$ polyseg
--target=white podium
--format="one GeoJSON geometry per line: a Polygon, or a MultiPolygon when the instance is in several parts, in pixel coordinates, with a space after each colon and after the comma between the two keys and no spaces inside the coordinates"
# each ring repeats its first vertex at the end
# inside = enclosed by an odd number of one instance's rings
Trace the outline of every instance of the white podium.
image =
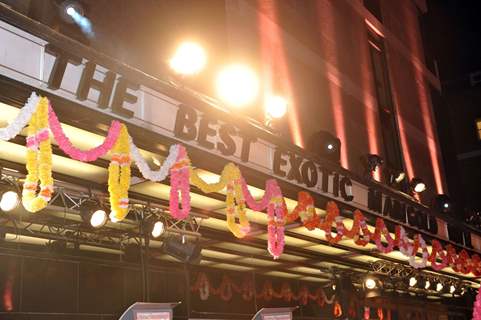
{"type": "Polygon", "coordinates": [[[129,307],[122,315],[118,320],[172,320],[173,316],[173,309],[182,302],[170,303],[150,303],[136,302],[129,307]]]}

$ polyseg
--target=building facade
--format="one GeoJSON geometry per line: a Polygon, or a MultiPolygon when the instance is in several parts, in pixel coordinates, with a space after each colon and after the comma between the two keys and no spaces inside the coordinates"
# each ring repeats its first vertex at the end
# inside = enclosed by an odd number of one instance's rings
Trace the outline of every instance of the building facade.
{"type": "MultiPolygon", "coordinates": [[[[440,91],[439,81],[425,65],[418,18],[427,9],[424,1],[212,1],[208,6],[198,1],[153,2],[141,8],[128,1],[119,1],[118,15],[108,11],[111,1],[80,1],[96,35],[89,39],[57,16],[62,3],[45,1],[43,7],[29,1],[0,3],[0,110],[4,128],[23,121],[34,92],[49,99],[48,129],[56,136],[51,143],[53,196],[37,214],[29,205],[1,211],[0,286],[3,298],[0,311],[1,319],[116,319],[132,302],[183,302],[174,310],[175,319],[250,319],[262,307],[298,307],[294,319],[334,318],[365,319],[468,319],[481,270],[481,232],[443,214],[429,205],[436,194],[447,193],[439,152],[430,92],[440,91]],[[155,60],[155,39],[169,47],[189,26],[208,39],[223,39],[213,45],[212,67],[196,79],[179,79],[155,60]],[[258,70],[262,85],[260,98],[244,111],[230,109],[214,98],[210,79],[221,62],[246,61],[258,70]],[[263,95],[276,92],[289,98],[289,114],[272,128],[264,127],[263,95]],[[308,146],[312,136],[321,131],[340,142],[339,154],[324,154],[308,146]],[[87,204],[112,212],[115,219],[93,229],[87,204]],[[377,154],[385,161],[378,171],[366,174],[366,154],[377,154]],[[428,190],[415,196],[408,187],[409,179],[422,178],[428,190]],[[134,160],[126,185],[116,182],[115,169],[127,177],[125,159],[134,160]],[[389,173],[403,171],[408,176],[400,186],[388,183],[389,173]],[[166,230],[159,238],[150,233],[151,221],[161,221],[166,230]],[[117,143],[102,155],[119,124],[117,143]],[[129,205],[115,206],[126,198],[117,194],[128,189],[129,205]],[[159,15],[155,23],[146,18],[159,15]]],[[[24,156],[48,139],[43,131],[34,135],[20,131],[13,137],[1,130],[1,189],[25,190],[34,167],[24,156]]]]}

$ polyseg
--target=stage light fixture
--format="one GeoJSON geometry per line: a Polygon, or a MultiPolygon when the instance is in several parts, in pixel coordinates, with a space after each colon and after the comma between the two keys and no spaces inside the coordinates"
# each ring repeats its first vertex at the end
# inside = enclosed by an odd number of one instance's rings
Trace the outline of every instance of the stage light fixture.
{"type": "Polygon", "coordinates": [[[438,282],[436,285],[436,290],[437,292],[441,292],[443,290],[444,286],[441,282],[438,282]]]}
{"type": "Polygon", "coordinates": [[[456,286],[453,284],[451,284],[449,290],[450,293],[453,294],[454,294],[456,290],[456,286]]]}
{"type": "Polygon", "coordinates": [[[426,278],[424,285],[424,289],[429,290],[429,289],[431,285],[430,281],[427,279],[426,278]]]}
{"type": "Polygon", "coordinates": [[[153,239],[154,238],[159,238],[165,231],[165,226],[164,222],[157,218],[153,216],[151,217],[145,221],[144,226],[144,231],[147,235],[149,232],[153,239]]]}
{"type": "Polygon", "coordinates": [[[180,75],[187,76],[191,76],[196,74],[200,72],[205,68],[207,61],[207,56],[205,50],[199,44],[194,42],[188,41],[180,44],[177,48],[173,56],[169,61],[169,65],[173,71],[180,75]]]}
{"type": "Polygon", "coordinates": [[[97,201],[93,200],[86,200],[80,205],[79,209],[81,217],[84,222],[92,227],[97,229],[103,227],[107,223],[108,217],[106,212],[97,201]]]}
{"type": "Polygon", "coordinates": [[[367,278],[364,283],[366,288],[371,290],[376,288],[377,284],[376,285],[376,280],[375,280],[372,278],[367,278]]]}
{"type": "Polygon", "coordinates": [[[288,106],[288,101],[284,97],[277,95],[268,95],[265,99],[265,108],[266,116],[269,118],[273,119],[277,119],[281,118],[286,114],[288,106]]]}
{"type": "Polygon", "coordinates": [[[389,174],[389,185],[393,186],[394,185],[399,184],[405,179],[406,175],[404,171],[397,169],[393,169],[391,168],[388,170],[389,174]]]}
{"type": "Polygon", "coordinates": [[[439,194],[441,195],[437,195],[434,200],[434,206],[437,211],[444,213],[448,213],[448,212],[452,211],[453,204],[451,200],[448,195],[443,194],[439,194]]]}
{"type": "Polygon", "coordinates": [[[365,167],[365,176],[369,178],[372,178],[372,174],[375,172],[378,167],[382,166],[384,162],[382,158],[379,155],[375,154],[367,154],[365,157],[364,162],[363,160],[365,167]]]}
{"type": "Polygon", "coordinates": [[[414,276],[410,278],[409,281],[409,286],[411,287],[415,287],[418,282],[416,278],[416,276],[415,278],[414,276]]]}
{"type": "Polygon", "coordinates": [[[420,193],[426,190],[426,185],[422,179],[417,177],[412,178],[410,184],[412,190],[416,193],[420,193]]]}
{"type": "Polygon", "coordinates": [[[330,133],[326,131],[320,131],[311,135],[308,141],[307,150],[320,157],[339,164],[340,158],[341,141],[336,137],[330,133]]]}
{"type": "Polygon", "coordinates": [[[182,237],[172,235],[167,237],[163,243],[163,251],[167,254],[177,259],[182,262],[187,263],[196,264],[200,263],[201,259],[201,255],[202,247],[196,242],[182,242],[182,237]]]}
{"type": "Polygon", "coordinates": [[[6,186],[2,186],[2,190],[0,192],[0,210],[4,212],[9,212],[15,209],[19,206],[20,202],[20,196],[18,190],[12,185],[4,185],[6,186]]]}
{"type": "Polygon", "coordinates": [[[218,96],[229,105],[235,107],[241,107],[253,102],[257,96],[259,89],[259,81],[257,75],[249,67],[239,64],[234,64],[226,67],[218,74],[216,84],[218,96]]]}

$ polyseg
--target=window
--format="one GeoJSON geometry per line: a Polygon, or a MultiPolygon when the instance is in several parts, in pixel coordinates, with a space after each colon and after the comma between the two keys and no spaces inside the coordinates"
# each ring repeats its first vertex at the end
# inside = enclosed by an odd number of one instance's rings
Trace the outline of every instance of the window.
{"type": "Polygon", "coordinates": [[[369,31],[369,47],[374,78],[374,82],[377,98],[381,132],[383,143],[385,161],[389,168],[401,170],[403,169],[398,133],[398,129],[396,119],[396,115],[393,104],[386,59],[383,39],[373,32],[369,31]]]}
{"type": "Polygon", "coordinates": [[[477,119],[476,121],[476,125],[478,140],[481,140],[481,119],[477,119]]]}

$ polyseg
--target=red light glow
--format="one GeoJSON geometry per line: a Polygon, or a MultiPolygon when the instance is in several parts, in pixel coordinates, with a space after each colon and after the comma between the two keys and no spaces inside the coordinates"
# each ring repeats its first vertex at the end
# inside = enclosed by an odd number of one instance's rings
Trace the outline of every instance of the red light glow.
{"type": "Polygon", "coordinates": [[[294,99],[290,76],[284,50],[281,32],[277,23],[277,11],[275,6],[275,2],[271,1],[258,0],[258,21],[261,51],[262,63],[264,67],[263,74],[263,80],[267,94],[277,93],[283,95],[286,99],[288,103],[288,120],[291,136],[294,143],[300,147],[304,147],[304,141],[300,127],[299,114],[294,99]]]}

